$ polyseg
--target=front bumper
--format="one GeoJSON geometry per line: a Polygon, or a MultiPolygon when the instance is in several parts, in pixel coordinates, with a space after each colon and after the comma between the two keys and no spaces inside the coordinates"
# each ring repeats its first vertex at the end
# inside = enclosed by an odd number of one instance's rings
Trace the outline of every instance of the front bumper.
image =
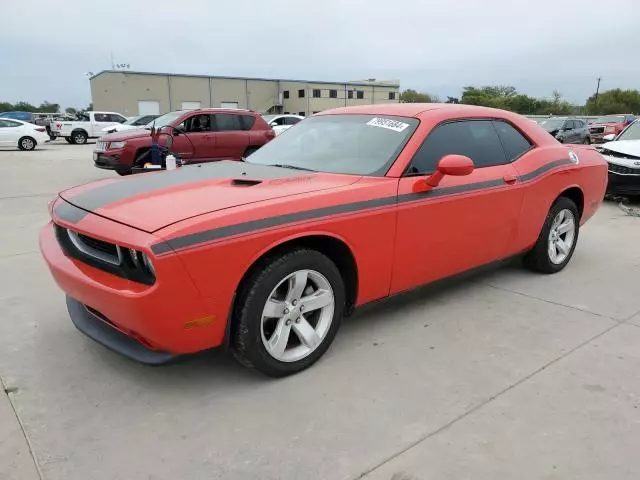
{"type": "Polygon", "coordinates": [[[608,180],[607,193],[613,194],[624,195],[640,196],[640,175],[622,175],[609,171],[608,174],[608,180]]]}
{"type": "MultiPolygon", "coordinates": [[[[69,312],[77,328],[98,342],[134,360],[153,364],[164,363],[178,355],[192,353],[216,347],[224,342],[228,305],[221,299],[211,299],[204,297],[197,291],[180,258],[174,253],[152,258],[157,276],[156,282],[151,286],[120,277],[66,256],[59,244],[54,231],[54,225],[50,222],[40,232],[40,250],[56,282],[69,298],[68,304],[69,312]]],[[[82,232],[81,226],[85,225],[92,231],[109,230],[114,238],[123,238],[142,245],[147,234],[93,215],[89,215],[76,225],[64,225],[82,232]]],[[[124,245],[127,249],[135,245],[124,245]]]]}
{"type": "Polygon", "coordinates": [[[66,297],[67,308],[71,319],[77,329],[95,341],[109,349],[138,362],[149,365],[160,365],[168,363],[180,357],[167,352],[152,350],[136,339],[115,327],[109,320],[98,312],[89,308],[71,297],[66,297]]]}

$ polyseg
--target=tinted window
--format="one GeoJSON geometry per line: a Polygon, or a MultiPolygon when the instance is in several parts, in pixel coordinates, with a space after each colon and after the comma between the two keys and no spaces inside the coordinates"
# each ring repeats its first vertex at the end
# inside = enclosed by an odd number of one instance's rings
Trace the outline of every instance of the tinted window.
{"type": "Polygon", "coordinates": [[[575,129],[577,126],[575,121],[571,120],[569,120],[568,122],[567,120],[566,128],[571,129],[575,129]]]}
{"type": "Polygon", "coordinates": [[[285,117],[285,121],[284,124],[287,125],[294,125],[298,123],[301,120],[295,117],[285,117]]]}
{"type": "Polygon", "coordinates": [[[581,120],[574,120],[574,124],[575,128],[583,128],[584,126],[584,122],[581,120]]]}
{"type": "Polygon", "coordinates": [[[284,99],[288,99],[289,97],[289,92],[288,90],[284,90],[283,93],[283,97],[284,99]]]}
{"type": "Polygon", "coordinates": [[[116,114],[107,114],[107,118],[109,118],[109,121],[114,122],[122,123],[126,121],[126,118],[120,115],[116,114]]]}
{"type": "Polygon", "coordinates": [[[313,89],[313,97],[316,98],[320,98],[321,96],[321,90],[319,89],[313,89]]]}
{"type": "Polygon", "coordinates": [[[332,98],[337,98],[337,90],[330,90],[329,93],[329,97],[332,98]]]}
{"type": "Polygon", "coordinates": [[[300,98],[304,98],[305,96],[305,91],[304,89],[300,89],[299,91],[298,89],[298,97],[300,98]]]}
{"type": "Polygon", "coordinates": [[[435,128],[427,137],[413,158],[408,174],[429,173],[435,171],[437,164],[442,157],[448,154],[455,154],[464,155],[471,158],[476,168],[505,164],[507,161],[495,128],[492,121],[471,120],[446,123],[435,128]]]}
{"type": "Polygon", "coordinates": [[[0,127],[6,128],[13,127],[19,127],[21,124],[17,122],[15,122],[8,120],[1,119],[0,122],[0,127]]]}
{"type": "Polygon", "coordinates": [[[494,124],[508,161],[512,161],[531,148],[532,145],[527,138],[522,135],[519,131],[507,122],[499,121],[495,121],[494,124]]]}
{"type": "Polygon", "coordinates": [[[212,124],[211,120],[210,115],[204,114],[198,114],[200,115],[195,115],[188,118],[183,122],[182,121],[181,127],[187,132],[206,132],[211,130],[211,126],[212,124]]]}
{"type": "Polygon", "coordinates": [[[216,119],[217,131],[234,131],[243,130],[241,122],[239,115],[227,114],[215,114],[216,119]]]}
{"type": "Polygon", "coordinates": [[[98,122],[108,122],[112,121],[109,114],[97,113],[95,113],[94,116],[95,121],[98,122]]]}
{"type": "Polygon", "coordinates": [[[250,130],[254,125],[255,121],[255,117],[254,117],[250,115],[242,115],[240,117],[243,130],[250,130]]]}
{"type": "Polygon", "coordinates": [[[357,99],[364,99],[364,91],[359,90],[358,92],[357,90],[357,99]]]}

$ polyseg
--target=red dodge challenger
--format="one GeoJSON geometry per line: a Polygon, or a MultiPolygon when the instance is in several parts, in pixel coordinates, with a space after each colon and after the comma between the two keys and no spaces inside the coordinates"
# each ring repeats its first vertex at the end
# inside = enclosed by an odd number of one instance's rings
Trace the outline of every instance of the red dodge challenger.
{"type": "Polygon", "coordinates": [[[225,161],[96,182],[64,191],[49,205],[52,221],[41,230],[40,247],[55,280],[66,293],[69,314],[77,329],[110,349],[146,364],[161,364],[182,355],[228,344],[240,362],[272,376],[286,376],[310,366],[328,350],[344,317],[358,306],[499,260],[524,253],[524,264],[536,272],[555,273],[566,267],[576,247],[579,229],[594,213],[604,197],[608,169],[600,153],[588,146],[564,146],[538,126],[520,115],[484,107],[436,104],[400,104],[350,107],[327,111],[306,119],[243,161],[225,161]]]}

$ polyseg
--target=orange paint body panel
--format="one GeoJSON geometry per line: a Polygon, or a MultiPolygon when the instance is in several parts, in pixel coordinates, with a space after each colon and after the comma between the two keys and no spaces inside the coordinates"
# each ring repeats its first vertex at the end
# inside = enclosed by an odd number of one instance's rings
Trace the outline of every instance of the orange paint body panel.
{"type": "Polygon", "coordinates": [[[157,350],[174,354],[190,353],[223,344],[238,287],[246,273],[261,257],[280,245],[306,237],[329,237],[343,243],[353,255],[357,270],[356,306],[529,250],[535,244],[551,204],[567,189],[577,189],[583,197],[581,224],[590,218],[602,201],[606,186],[606,165],[599,153],[589,147],[571,146],[580,163],[572,162],[568,147],[560,144],[542,129],[520,115],[481,107],[402,104],[353,107],[328,111],[322,115],[363,114],[414,117],[420,123],[384,177],[277,170],[248,170],[239,183],[234,169],[243,168],[240,162],[213,164],[201,167],[187,167],[171,172],[145,174],[146,179],[109,180],[67,190],[52,204],[52,222],[43,228],[40,239],[41,250],[57,283],[70,297],[100,313],[117,328],[157,350]],[[403,176],[424,139],[439,123],[462,119],[500,119],[512,124],[529,138],[533,147],[509,164],[478,168],[464,176],[444,176],[435,187],[427,185],[428,176],[403,176]],[[68,255],[56,237],[54,225],[120,247],[119,253],[134,249],[145,254],[153,265],[155,280],[150,286],[101,270],[68,255]],[[137,186],[163,181],[166,186],[136,193],[137,186]],[[225,167],[232,173],[217,176],[225,167]]]}

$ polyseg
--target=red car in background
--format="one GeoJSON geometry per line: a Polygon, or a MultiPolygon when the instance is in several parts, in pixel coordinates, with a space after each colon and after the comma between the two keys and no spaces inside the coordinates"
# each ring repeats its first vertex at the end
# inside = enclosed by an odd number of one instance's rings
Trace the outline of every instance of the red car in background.
{"type": "Polygon", "coordinates": [[[611,134],[618,135],[622,130],[635,121],[636,117],[630,114],[617,114],[613,115],[609,115],[597,118],[589,123],[589,132],[591,140],[591,143],[603,143],[604,141],[603,136],[611,134]]]}
{"type": "MultiPolygon", "coordinates": [[[[129,130],[105,135],[97,141],[93,157],[96,168],[114,170],[121,175],[131,174],[133,166],[140,167],[151,160],[150,150],[152,145],[150,133],[151,125],[174,137],[172,149],[185,163],[199,163],[224,159],[238,160],[249,155],[275,137],[274,131],[257,112],[246,110],[212,108],[184,111],[174,111],[158,117],[144,129],[129,130]]],[[[160,136],[160,145],[162,140],[164,136],[160,136]]]]}
{"type": "Polygon", "coordinates": [[[66,292],[69,314],[77,329],[110,349],[146,364],[162,364],[180,355],[228,344],[241,363],[273,376],[289,375],[310,366],[327,351],[343,320],[354,308],[482,265],[521,254],[528,268],[552,275],[567,266],[577,245],[580,228],[593,215],[604,198],[608,165],[595,149],[586,145],[563,145],[528,119],[514,113],[478,106],[403,103],[340,108],[313,115],[242,161],[224,161],[97,182],[63,191],[50,205],[51,221],[40,232],[40,248],[57,284],[66,292]]]}

